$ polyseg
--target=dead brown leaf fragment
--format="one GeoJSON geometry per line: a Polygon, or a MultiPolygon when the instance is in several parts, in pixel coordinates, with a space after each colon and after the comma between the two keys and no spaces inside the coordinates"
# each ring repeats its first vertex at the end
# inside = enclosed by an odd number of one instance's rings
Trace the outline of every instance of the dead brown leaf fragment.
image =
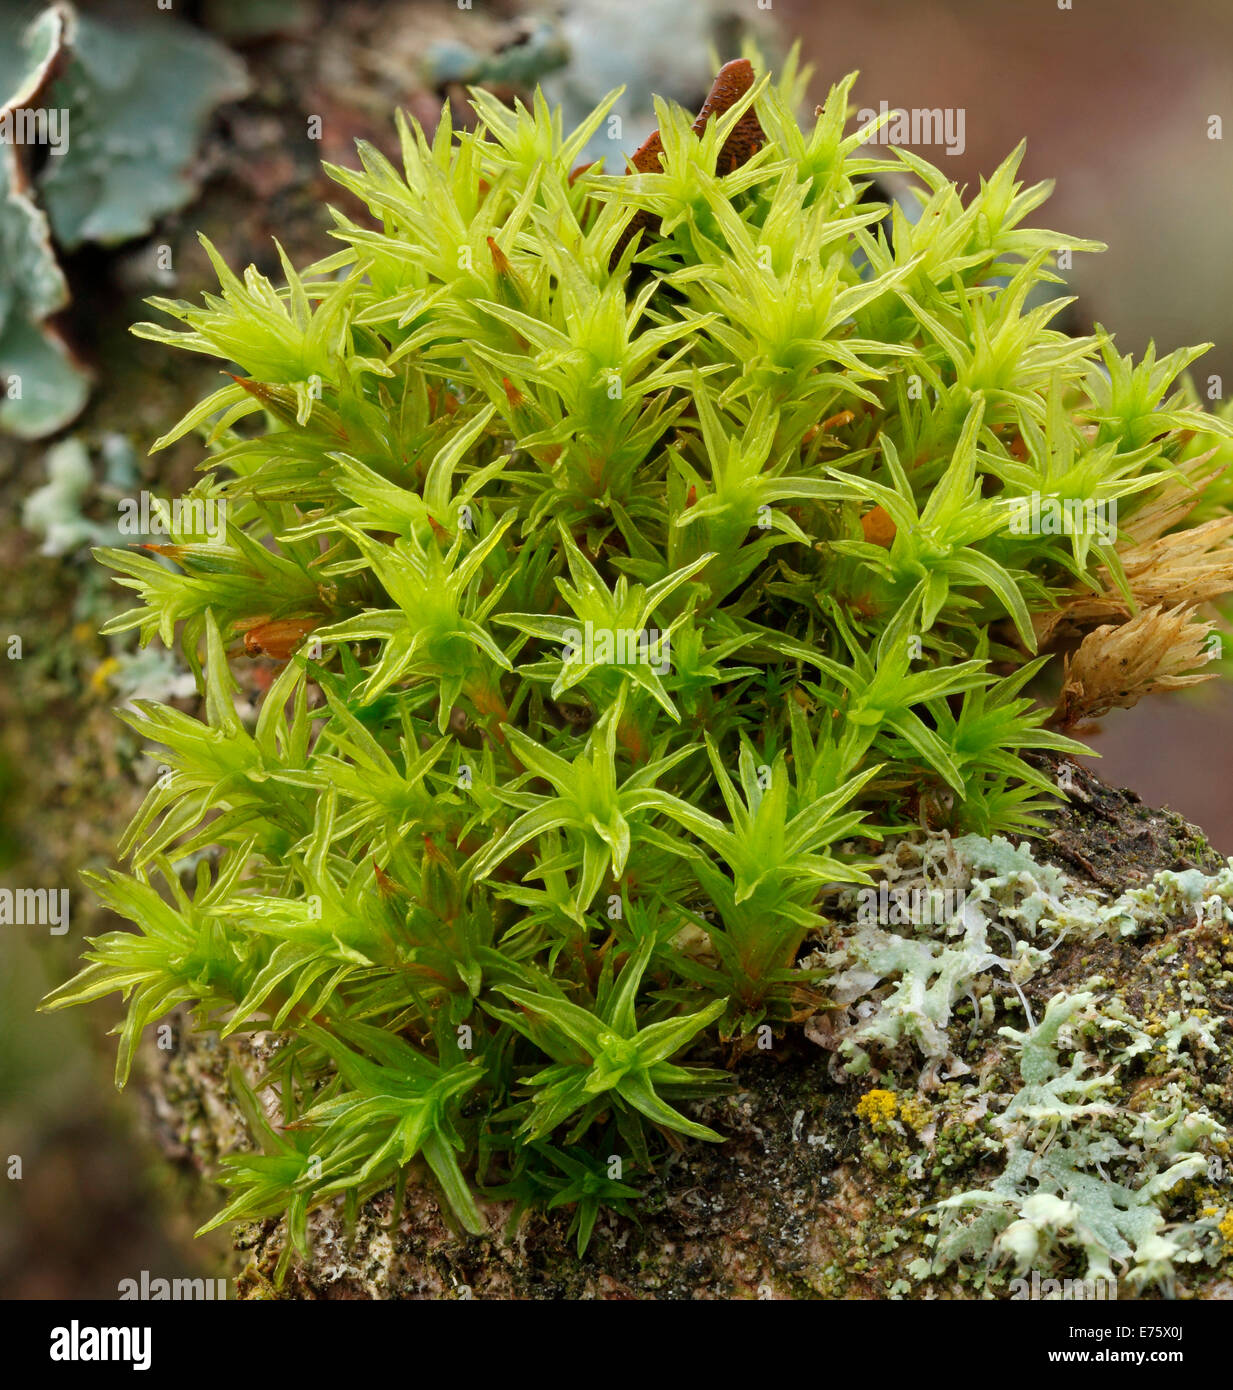
{"type": "MultiPolygon", "coordinates": [[[[694,134],[700,136],[712,117],[722,116],[748,92],[754,83],[754,70],[747,58],[727,62],[720,70],[692,127],[694,134]]],[[[751,106],[732,129],[719,154],[716,166],[716,175],[723,176],[742,166],[765,142],[765,135],[751,106]]],[[[660,173],[664,148],[658,128],[631,157],[628,173],[660,173]]],[[[614,270],[630,241],[640,231],[658,229],[659,219],[645,209],[638,209],[618,238],[610,258],[609,269],[614,270]]]]}
{"type": "Polygon", "coordinates": [[[897,531],[894,521],[881,505],[875,505],[871,510],[863,514],[860,519],[864,540],[888,549],[894,541],[897,531]]]}
{"type": "Polygon", "coordinates": [[[251,657],[266,656],[278,661],[287,661],[303,643],[304,639],[319,623],[319,618],[296,618],[276,619],[262,618],[243,629],[245,653],[251,657]]]}
{"type": "Polygon", "coordinates": [[[1120,625],[1104,625],[1088,633],[1072,657],[1067,657],[1063,685],[1053,719],[1065,728],[1102,715],[1114,708],[1130,708],[1149,693],[1186,687],[1215,677],[1195,671],[1215,655],[1206,644],[1213,623],[1194,621],[1194,609],[1183,604],[1167,611],[1157,604],[1120,625]]]}

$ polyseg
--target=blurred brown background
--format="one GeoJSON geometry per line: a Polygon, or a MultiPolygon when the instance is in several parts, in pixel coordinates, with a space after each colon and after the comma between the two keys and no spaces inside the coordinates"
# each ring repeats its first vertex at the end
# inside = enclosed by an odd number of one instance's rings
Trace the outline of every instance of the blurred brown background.
{"type": "MultiPolygon", "coordinates": [[[[1226,0],[1076,0],[1070,11],[1049,0],[772,0],[768,11],[752,0],[572,0],[552,8],[477,0],[468,12],[449,0],[331,3],[295,0],[176,0],[175,17],[222,37],[246,63],[253,91],[216,111],[193,171],[202,188],[194,204],[162,220],[149,238],[63,257],[75,298],[59,326],[97,377],[89,408],[69,431],[92,446],[108,432],[124,432],[142,459],[150,440],[217,382],[217,364],[172,355],[126,334],[151,292],[194,298],[213,283],[194,234],[203,227],[231,262],[277,274],[273,235],[300,264],[331,248],[325,202],[339,193],[318,171],[320,158],[348,163],[356,136],[391,147],[393,107],[408,106],[426,123],[462,88],[444,58],[425,68],[429,45],[446,42],[459,72],[476,55],[492,61],[490,85],[511,94],[519,80],[501,52],[548,16],[548,42],[573,46],[572,72],[584,86],[602,68],[606,87],[644,71],[664,94],[696,104],[708,33],[725,56],[743,27],[771,47],[799,35],[817,71],[812,96],[851,69],[860,68],[859,106],[963,107],[967,148],[958,156],[922,150],[954,177],[974,183],[1026,136],[1025,179],[1056,178],[1057,194],[1038,216],[1042,224],[1109,243],[1105,256],[1078,258],[1072,277],[1081,329],[1098,320],[1138,353],[1152,336],[1161,351],[1209,339],[1217,346],[1199,367],[1233,383],[1230,139],[1208,139],[1209,117],[1233,118],[1233,5],[1226,0]],[[174,248],[174,286],[150,275],[155,244],[174,248]],[[307,114],[323,116],[323,140],[305,139],[307,114]]],[[[102,866],[140,794],[137,751],[115,721],[114,654],[96,630],[121,601],[85,555],[49,557],[19,524],[23,499],[44,480],[47,444],[0,439],[0,634],[23,633],[28,657],[0,670],[0,879],[21,886],[61,884],[74,890],[73,931],[61,939],[27,928],[0,927],[0,1297],[114,1296],[119,1278],[217,1272],[222,1246],[193,1244],[182,1171],[156,1160],[137,1094],[117,1101],[111,1081],[117,1001],[51,1018],[32,1013],[38,997],[73,969],[85,935],[110,927],[77,884],[81,868],[102,866]],[[24,1158],[20,1182],[3,1176],[9,1154],[24,1158]]],[[[1185,698],[1157,698],[1109,718],[1097,739],[1103,777],[1196,820],[1224,853],[1233,853],[1233,693],[1210,685],[1185,698]]],[[[190,477],[198,451],[191,443],[142,466],[163,493],[190,477]]],[[[152,17],[148,0],[116,0],[79,7],[112,22],[152,17]]]]}

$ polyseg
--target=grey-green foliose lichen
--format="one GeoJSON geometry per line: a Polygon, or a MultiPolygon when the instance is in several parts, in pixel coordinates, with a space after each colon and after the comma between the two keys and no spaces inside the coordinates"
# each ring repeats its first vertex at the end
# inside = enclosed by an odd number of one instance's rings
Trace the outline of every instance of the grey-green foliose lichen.
{"type": "MultiPolygon", "coordinates": [[[[802,966],[827,966],[827,1008],[740,1063],[736,1095],[695,1106],[693,1113],[728,1137],[723,1147],[689,1143],[663,1169],[632,1179],[646,1193],[637,1223],[606,1212],[585,1258],[575,1256],[565,1213],[529,1216],[510,1231],[508,1204],[486,1203],[489,1237],[460,1236],[443,1217],[430,1188],[411,1182],[398,1207],[391,1191],[363,1204],[352,1227],[331,1207],[311,1214],[312,1257],[293,1261],[281,1288],[271,1278],[287,1237],[281,1221],[256,1222],[239,1237],[250,1258],[239,1285],[244,1297],[553,1297],[1006,1298],[1065,1289],[1064,1280],[1098,1280],[1121,1297],[1221,1297],[1233,1293],[1233,1163],[1227,1133],[1233,1122],[1228,1016],[1233,1005],[1233,869],[1161,871],[1117,895],[1089,887],[1006,840],[937,836],[892,842],[878,864],[884,878],[871,897],[846,889],[830,906],[831,926],[802,966]]],[[[260,1076],[272,1037],[256,1049],[225,1041],[254,1081],[260,1076]]],[[[215,1058],[195,1071],[197,1088],[222,1075],[215,1058]]],[[[224,1148],[243,1126],[220,1128],[224,1148]]],[[[185,1059],[169,1064],[182,1084],[185,1059]]]]}
{"type": "MultiPolygon", "coordinates": [[[[941,836],[894,845],[880,860],[884,887],[842,892],[835,938],[805,963],[830,967],[835,1007],[812,1019],[808,1033],[832,1053],[832,1074],[872,1076],[876,1083],[857,1108],[868,1129],[865,1159],[909,1194],[905,1212],[931,1228],[907,1273],[917,1282],[958,1267],[976,1287],[1001,1286],[1005,1272],[1120,1282],[1124,1292],[1174,1292],[1182,1266],[1218,1266],[1233,1250],[1233,1205],[1222,1185],[1228,1168],[1228,1013],[1233,981],[1233,861],[1216,872],[1160,870],[1149,882],[1111,897],[1084,890],[1054,866],[1038,863],[1025,843],[941,836]],[[1128,947],[1140,955],[1139,969],[1117,969],[1110,953],[1128,947]],[[1069,964],[1065,982],[1055,972],[1063,956],[1069,964]]],[[[912,1224],[900,1222],[886,1239],[912,1241],[912,1224]]]]}

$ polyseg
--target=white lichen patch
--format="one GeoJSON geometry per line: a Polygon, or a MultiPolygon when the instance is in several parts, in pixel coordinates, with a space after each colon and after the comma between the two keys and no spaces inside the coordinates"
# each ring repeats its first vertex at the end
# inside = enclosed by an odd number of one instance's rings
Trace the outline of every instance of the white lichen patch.
{"type": "Polygon", "coordinates": [[[1167,1231],[1163,1204],[1181,1183],[1206,1175],[1210,1157],[1205,1141],[1226,1129],[1203,1109],[1193,1109],[1175,1082],[1160,1089],[1149,1113],[1136,1113],[1118,1101],[1120,1064],[1139,1047],[1113,1054],[1108,1070],[1100,1071],[1101,1059],[1085,1045],[1099,1042],[1105,1027],[1096,995],[1055,995],[1039,1025],[1030,1031],[998,1030],[1019,1048],[1021,1086],[990,1124],[1005,1140],[1005,1169],[987,1188],[956,1193],[939,1203],[935,1263],[942,1267],[963,1256],[1009,1257],[1019,1273],[1073,1250],[1084,1255],[1086,1280],[1110,1279],[1115,1261],[1132,1289],[1158,1284],[1171,1291],[1175,1264],[1219,1255],[1221,1243],[1211,1217],[1178,1223],[1167,1231]],[[954,1214],[974,1211],[975,1219],[956,1226],[954,1214]]]}
{"type": "Polygon", "coordinates": [[[1018,1273],[1075,1268],[1085,1279],[1122,1279],[1127,1292],[1173,1291],[1182,1266],[1217,1263],[1230,1253],[1228,1212],[1195,1196],[1228,1155],[1228,1129],[1204,1104],[1201,1070],[1230,1051],[1229,1022],[1208,1000],[1213,978],[1222,990],[1233,978],[1229,928],[1233,923],[1233,862],[1213,874],[1162,871],[1149,883],[1110,899],[1002,839],[938,836],[892,844],[879,859],[874,889],[844,889],[832,910],[830,937],[804,963],[827,972],[830,1008],[810,1021],[806,1033],[829,1050],[836,1079],[872,1075],[880,1086],[860,1112],[889,1142],[871,1156],[881,1169],[895,1153],[908,1179],[920,1178],[935,1146],[938,1119],[913,1123],[914,1112],[944,1089],[946,1110],[971,1129],[965,1162],[981,1166],[980,1185],[945,1184],[919,1214],[932,1228],[909,1272],[921,1280],[963,1267],[977,1287],[1000,1266],[1018,1273]],[[1065,942],[1070,964],[1103,942],[1115,954],[1125,941],[1139,942],[1162,987],[1159,995],[1094,971],[1077,983],[1073,967],[1055,989],[1051,980],[1065,942]],[[949,903],[947,914],[919,908],[949,903]],[[904,1162],[912,1142],[925,1148],[904,1162]]]}

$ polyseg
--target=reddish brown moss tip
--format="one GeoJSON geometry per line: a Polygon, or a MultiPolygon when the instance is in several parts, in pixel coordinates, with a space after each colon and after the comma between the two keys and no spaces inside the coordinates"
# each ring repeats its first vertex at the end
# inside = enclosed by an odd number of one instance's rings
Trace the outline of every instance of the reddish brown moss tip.
{"type": "MultiPolygon", "coordinates": [[[[726,112],[750,90],[754,82],[754,70],[748,59],[737,59],[724,64],[719,71],[692,127],[693,132],[700,136],[709,120],[726,112]]],[[[751,107],[742,117],[725,142],[718,157],[716,172],[723,176],[742,166],[765,143],[765,135],[751,107]]],[[[664,148],[658,128],[631,156],[627,172],[651,173],[660,171],[664,148]]],[[[631,219],[618,240],[610,258],[609,267],[614,270],[631,239],[640,231],[657,227],[658,223],[647,210],[639,210],[631,219]]]]}

